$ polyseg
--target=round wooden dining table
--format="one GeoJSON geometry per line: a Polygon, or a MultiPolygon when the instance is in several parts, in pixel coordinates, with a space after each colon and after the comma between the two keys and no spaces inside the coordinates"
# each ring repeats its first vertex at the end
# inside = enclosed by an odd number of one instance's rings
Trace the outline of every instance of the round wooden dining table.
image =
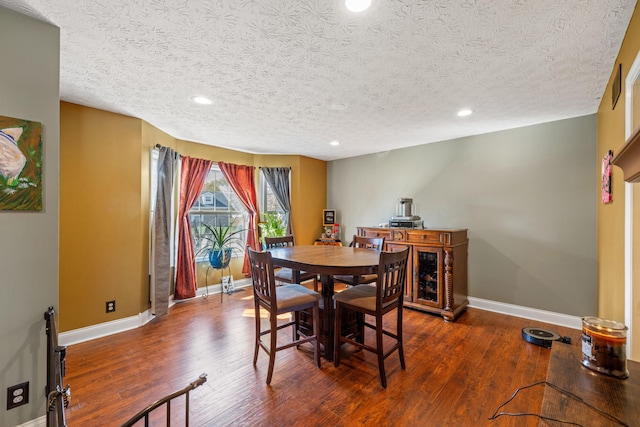
{"type": "Polygon", "coordinates": [[[334,329],[335,319],[333,299],[334,291],[333,275],[352,275],[356,277],[361,275],[375,273],[378,267],[380,255],[380,251],[369,249],[338,246],[320,245],[299,245],[294,246],[268,249],[272,256],[274,266],[292,269],[294,282],[299,283],[300,276],[298,272],[303,271],[315,273],[321,277],[323,306],[321,324],[321,340],[325,350],[324,355],[327,360],[333,360],[334,344],[334,329]]]}

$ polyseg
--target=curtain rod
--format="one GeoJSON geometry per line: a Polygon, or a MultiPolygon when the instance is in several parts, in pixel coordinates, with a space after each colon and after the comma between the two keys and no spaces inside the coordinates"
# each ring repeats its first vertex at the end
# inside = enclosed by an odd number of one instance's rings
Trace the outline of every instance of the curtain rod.
{"type": "Polygon", "coordinates": [[[174,154],[175,157],[176,155],[176,159],[180,159],[184,156],[182,154],[170,147],[165,147],[159,144],[155,144],[154,148],[156,149],[160,149],[165,148],[173,150],[174,154]]]}
{"type": "MultiPolygon", "coordinates": [[[[164,148],[172,148],[170,147],[163,147],[163,146],[159,144],[155,144],[155,148],[159,149],[164,148]]],[[[176,154],[182,157],[182,155],[175,150],[176,154]]],[[[283,167],[283,168],[291,170],[291,167],[283,167]]],[[[211,161],[214,163],[219,163],[219,161],[211,161]]],[[[258,169],[262,169],[263,167],[258,167],[260,168],[258,169]]],[[[264,168],[268,168],[266,167],[264,167],[264,168]]]]}

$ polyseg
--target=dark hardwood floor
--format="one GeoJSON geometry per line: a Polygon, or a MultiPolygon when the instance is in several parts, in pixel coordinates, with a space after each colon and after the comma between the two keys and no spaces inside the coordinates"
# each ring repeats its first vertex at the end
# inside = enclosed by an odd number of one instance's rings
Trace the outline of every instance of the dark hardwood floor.
{"type": "MultiPolygon", "coordinates": [[[[343,345],[343,355],[339,369],[323,359],[321,370],[314,367],[311,347],[293,348],[278,352],[271,386],[265,385],[268,357],[260,351],[257,368],[252,365],[254,330],[252,295],[249,287],[221,300],[218,294],[173,305],[168,316],[137,329],[68,347],[65,383],[71,384],[72,397],[67,416],[68,426],[117,426],[155,400],[184,387],[204,372],[209,376],[207,382],[190,393],[190,420],[192,426],[291,426],[534,426],[539,423],[535,417],[501,417],[494,421],[487,420],[498,406],[509,398],[517,388],[546,379],[550,350],[525,342],[521,337],[521,328],[531,326],[542,327],[571,337],[574,345],[579,344],[580,331],[470,308],[455,323],[445,323],[442,318],[405,308],[404,328],[406,371],[401,370],[397,353],[386,359],[388,388],[380,387],[375,355],[368,352],[350,352],[348,345],[343,345]]],[[[503,411],[540,413],[544,388],[536,387],[522,391],[503,411]]],[[[184,419],[184,399],[180,398],[172,406],[172,417],[179,421],[184,419]]],[[[281,337],[290,339],[290,330],[283,330],[281,337]]],[[[155,421],[151,425],[166,425],[155,421]]]]}

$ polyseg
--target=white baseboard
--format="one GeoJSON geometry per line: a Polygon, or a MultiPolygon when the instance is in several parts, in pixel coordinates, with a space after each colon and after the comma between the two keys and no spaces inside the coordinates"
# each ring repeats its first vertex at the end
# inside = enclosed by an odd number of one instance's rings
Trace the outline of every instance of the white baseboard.
{"type": "Polygon", "coordinates": [[[146,311],[135,316],[124,318],[87,327],[60,333],[58,337],[59,345],[66,346],[76,344],[121,332],[137,328],[149,322],[153,317],[150,310],[146,311]]]}
{"type": "Polygon", "coordinates": [[[582,327],[582,322],[581,317],[569,315],[532,308],[478,298],[472,297],[468,297],[470,307],[495,312],[542,322],[571,328],[580,330],[582,327]]]}
{"type": "MultiPolygon", "coordinates": [[[[583,325],[580,317],[521,306],[473,297],[468,297],[470,307],[529,319],[580,330],[583,325]]],[[[151,321],[155,316],[148,310],[137,315],[126,318],[65,332],[59,333],[59,344],[65,346],[72,345],[140,327],[151,321]]],[[[220,293],[221,284],[210,285],[208,289],[199,288],[196,293],[196,298],[207,294],[212,295],[220,293]]],[[[251,279],[242,279],[234,282],[235,287],[240,289],[251,285],[251,279]]],[[[176,304],[171,295],[170,305],[176,304]]]]}
{"type": "MultiPolygon", "coordinates": [[[[63,346],[67,346],[122,332],[140,327],[152,320],[154,317],[150,309],[137,315],[78,329],[60,333],[58,337],[59,345],[63,346]]],[[[210,285],[208,289],[203,288],[199,288],[196,293],[196,298],[207,294],[211,295],[220,293],[221,285],[210,285]]],[[[234,282],[234,286],[239,289],[251,285],[251,279],[242,279],[234,282]]],[[[171,294],[169,304],[171,306],[176,303],[171,294]]]]}
{"type": "Polygon", "coordinates": [[[32,420],[29,421],[16,427],[46,427],[46,416],[42,416],[42,417],[32,420]]]}
{"type": "MultiPolygon", "coordinates": [[[[519,317],[580,330],[583,325],[580,317],[521,306],[473,297],[468,297],[470,307],[519,317]]],[[[133,329],[143,326],[154,318],[150,310],[137,315],[126,318],[65,332],[59,333],[59,344],[65,346],[79,343],[133,329]]],[[[207,294],[212,295],[220,293],[221,285],[210,285],[208,289],[204,288],[199,288],[196,293],[196,298],[207,294]]],[[[236,289],[247,287],[251,285],[251,279],[242,279],[234,282],[236,289]]],[[[171,295],[170,305],[176,304],[171,295]]]]}

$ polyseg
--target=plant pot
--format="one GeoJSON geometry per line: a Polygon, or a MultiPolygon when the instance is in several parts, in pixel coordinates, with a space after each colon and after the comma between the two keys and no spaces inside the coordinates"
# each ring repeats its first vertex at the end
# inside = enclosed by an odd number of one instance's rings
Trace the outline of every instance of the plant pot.
{"type": "Polygon", "coordinates": [[[213,250],[209,251],[209,260],[210,264],[213,268],[218,269],[227,268],[231,260],[232,256],[232,248],[224,248],[221,250],[213,250]]]}

